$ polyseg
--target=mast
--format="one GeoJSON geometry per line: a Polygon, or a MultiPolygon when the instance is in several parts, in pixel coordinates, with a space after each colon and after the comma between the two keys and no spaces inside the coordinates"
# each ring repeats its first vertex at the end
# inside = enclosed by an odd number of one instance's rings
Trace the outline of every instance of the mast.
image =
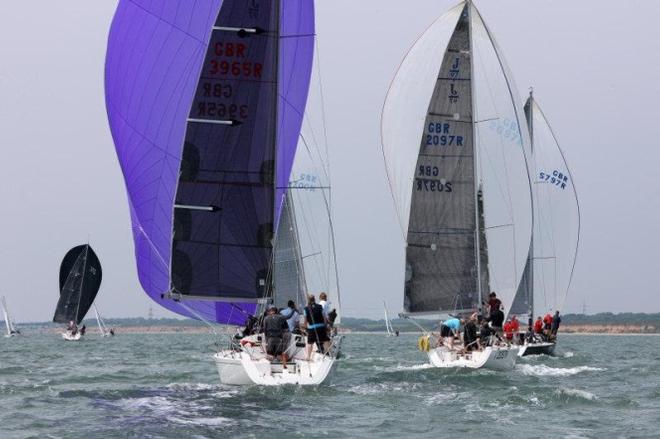
{"type": "MultiPolygon", "coordinates": [[[[79,289],[78,300],[75,317],[76,321],[76,324],[78,324],[78,319],[80,307],[80,302],[81,302],[84,283],[87,264],[88,259],[89,243],[85,247],[85,253],[84,257],[82,270],[81,275],[82,276],[81,283],[79,289]]],[[[82,317],[80,320],[82,321],[82,317]]]]}
{"type": "MultiPolygon", "coordinates": [[[[272,191],[273,221],[279,232],[279,218],[277,218],[278,205],[277,201],[278,185],[277,173],[278,159],[278,135],[279,131],[278,116],[278,102],[273,107],[273,120],[275,124],[273,144],[274,148],[273,161],[273,189],[272,191]]],[[[274,64],[275,74],[275,96],[278,97],[280,91],[279,80],[280,76],[279,67],[280,50],[281,38],[280,26],[281,20],[281,0],[275,0],[276,17],[275,22],[275,60],[274,64]]],[[[274,300],[275,287],[274,284],[274,274],[275,238],[276,234],[273,233],[271,244],[271,254],[269,271],[271,275],[267,277],[268,284],[264,290],[264,298],[269,296],[274,300]]],[[[280,217],[283,214],[280,208],[280,217]]]]}
{"type": "MultiPolygon", "coordinates": [[[[532,231],[529,256],[529,286],[529,318],[534,319],[534,231],[536,230],[535,219],[535,190],[533,180],[534,176],[531,180],[532,202],[532,231]]],[[[527,121],[530,138],[530,150],[532,154],[531,163],[532,161],[532,166],[535,166],[534,153],[534,138],[533,115],[534,100],[532,87],[530,87],[529,100],[529,109],[527,115],[528,119],[527,121]]]]}
{"type": "Polygon", "coordinates": [[[481,221],[479,209],[479,185],[478,158],[478,145],[476,137],[477,133],[475,119],[476,114],[475,99],[474,74],[474,51],[472,21],[472,0],[467,0],[468,22],[470,62],[470,78],[471,100],[471,123],[473,143],[473,167],[474,189],[475,223],[475,252],[477,276],[477,307],[479,307],[483,298],[481,275],[481,244],[480,223],[481,221]]]}

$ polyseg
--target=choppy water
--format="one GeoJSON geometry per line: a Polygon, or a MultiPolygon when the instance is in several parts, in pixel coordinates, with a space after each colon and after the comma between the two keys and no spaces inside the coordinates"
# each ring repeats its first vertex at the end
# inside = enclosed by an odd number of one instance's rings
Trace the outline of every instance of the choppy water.
{"type": "Polygon", "coordinates": [[[312,388],[236,388],[220,385],[210,354],[212,340],[207,334],[145,335],[121,334],[111,339],[101,339],[92,334],[82,343],[65,343],[55,334],[33,334],[17,339],[0,339],[0,438],[50,437],[55,438],[133,438],[298,437],[510,437],[660,437],[660,337],[562,335],[557,357],[538,357],[520,360],[514,371],[504,372],[430,369],[425,364],[425,356],[415,349],[416,336],[348,335],[343,346],[344,355],[331,385],[312,388]]]}

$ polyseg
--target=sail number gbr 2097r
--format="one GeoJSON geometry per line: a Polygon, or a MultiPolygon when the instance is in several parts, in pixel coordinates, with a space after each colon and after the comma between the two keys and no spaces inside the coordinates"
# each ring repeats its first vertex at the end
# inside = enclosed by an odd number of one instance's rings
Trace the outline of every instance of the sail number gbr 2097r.
{"type": "Polygon", "coordinates": [[[439,168],[436,166],[420,165],[418,171],[418,176],[415,180],[416,191],[433,192],[445,192],[449,193],[453,190],[451,182],[443,178],[437,178],[439,175],[439,168]]]}

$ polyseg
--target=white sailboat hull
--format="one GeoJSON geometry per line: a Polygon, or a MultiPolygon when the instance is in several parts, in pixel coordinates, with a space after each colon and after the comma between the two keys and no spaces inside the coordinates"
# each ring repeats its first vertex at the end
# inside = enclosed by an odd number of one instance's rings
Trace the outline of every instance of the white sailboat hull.
{"type": "Polygon", "coordinates": [[[245,371],[241,361],[241,353],[229,350],[214,353],[214,358],[222,384],[233,385],[248,385],[253,384],[253,382],[245,371]]]}
{"type": "Polygon", "coordinates": [[[290,384],[295,385],[318,385],[324,383],[332,374],[335,369],[335,363],[342,337],[333,337],[330,355],[324,355],[314,352],[310,361],[305,360],[305,348],[300,346],[304,340],[303,336],[298,335],[292,337],[289,352],[293,353],[286,369],[279,363],[274,363],[269,360],[255,336],[249,337],[245,340],[256,343],[252,346],[246,343],[240,351],[232,350],[226,350],[218,352],[214,356],[221,383],[229,385],[250,385],[277,386],[290,384]]]}
{"type": "Polygon", "coordinates": [[[61,335],[65,341],[80,341],[82,337],[81,333],[77,331],[76,335],[69,332],[63,332],[61,335]]]}
{"type": "Polygon", "coordinates": [[[488,347],[481,351],[474,351],[463,354],[443,346],[429,350],[428,354],[430,362],[434,367],[443,368],[468,368],[477,369],[482,368],[498,370],[509,370],[514,368],[518,355],[518,346],[506,347],[507,346],[498,347],[488,347]]]}

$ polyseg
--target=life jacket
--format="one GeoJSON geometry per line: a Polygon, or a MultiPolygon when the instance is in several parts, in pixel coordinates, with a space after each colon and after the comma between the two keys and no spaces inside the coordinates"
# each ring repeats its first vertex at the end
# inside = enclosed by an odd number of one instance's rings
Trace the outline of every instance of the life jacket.
{"type": "Polygon", "coordinates": [[[307,306],[304,310],[306,320],[308,329],[316,329],[320,328],[325,327],[325,321],[323,313],[323,307],[318,304],[312,304],[314,305],[307,306]]]}
{"type": "Polygon", "coordinates": [[[537,333],[541,333],[543,328],[543,322],[539,320],[536,320],[534,324],[534,331],[537,333]]]}
{"type": "Polygon", "coordinates": [[[510,322],[508,322],[504,324],[503,329],[505,333],[505,337],[508,339],[512,339],[513,337],[513,324],[510,322]]]}

